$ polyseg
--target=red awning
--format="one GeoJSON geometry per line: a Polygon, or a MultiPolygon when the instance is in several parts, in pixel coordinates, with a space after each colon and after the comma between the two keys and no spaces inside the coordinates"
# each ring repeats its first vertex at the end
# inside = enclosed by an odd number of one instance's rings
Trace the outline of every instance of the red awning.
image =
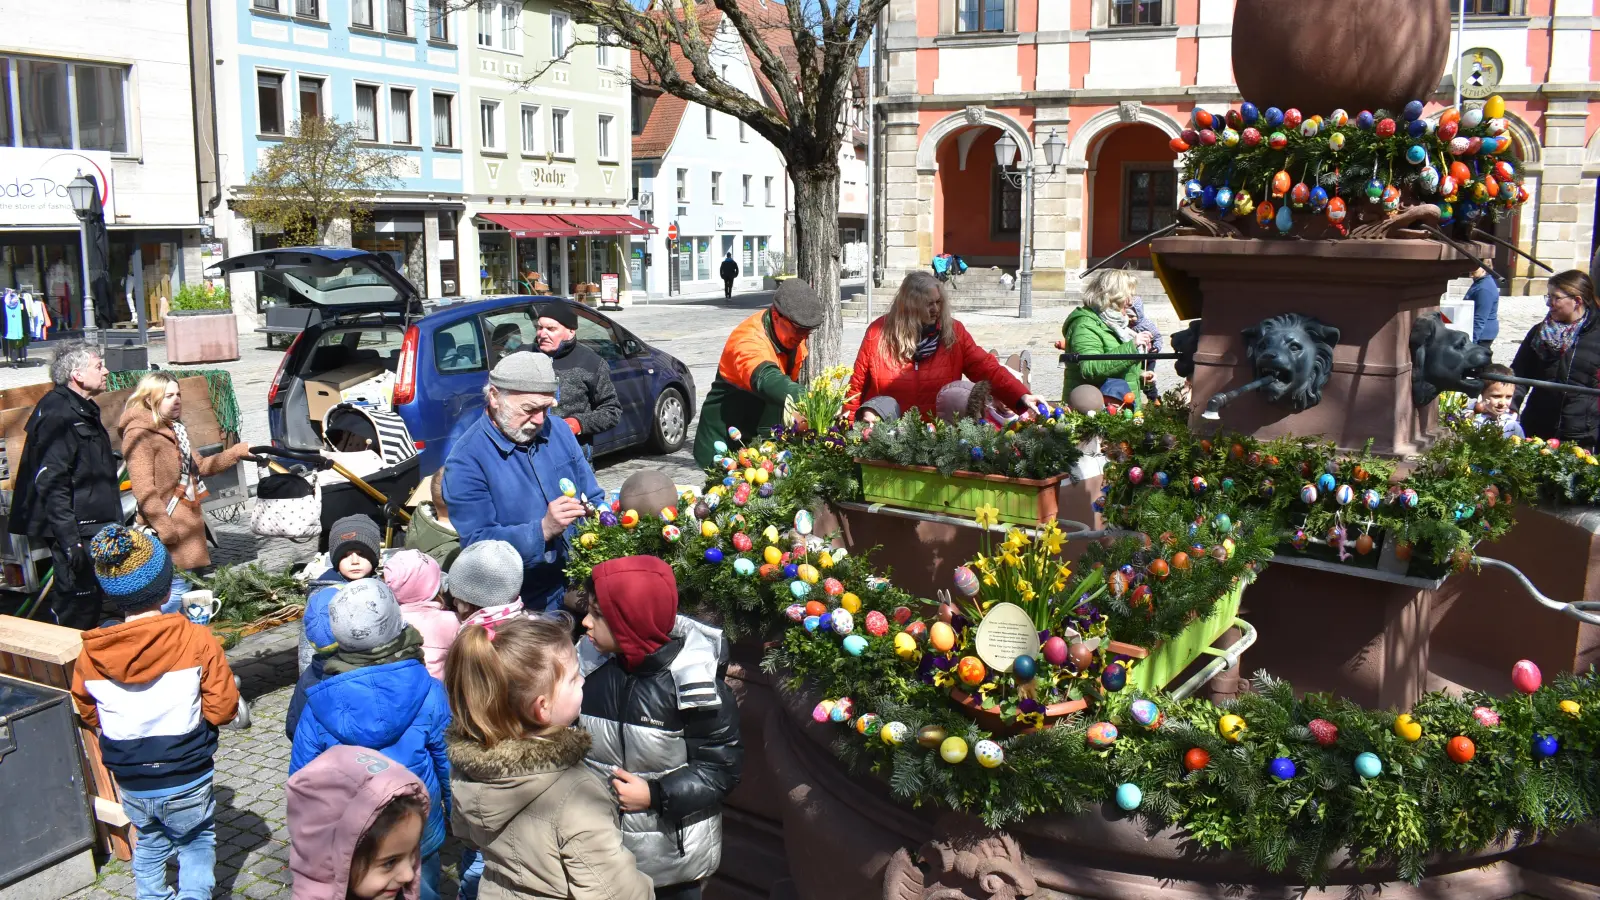
{"type": "Polygon", "coordinates": [[[633,216],[617,214],[599,215],[583,215],[564,213],[560,216],[577,229],[576,233],[583,235],[647,235],[655,232],[656,228],[633,216]]]}
{"type": "Polygon", "coordinates": [[[498,214],[480,213],[478,217],[500,226],[518,237],[531,237],[574,236],[580,234],[579,230],[558,216],[541,214],[498,214]]]}

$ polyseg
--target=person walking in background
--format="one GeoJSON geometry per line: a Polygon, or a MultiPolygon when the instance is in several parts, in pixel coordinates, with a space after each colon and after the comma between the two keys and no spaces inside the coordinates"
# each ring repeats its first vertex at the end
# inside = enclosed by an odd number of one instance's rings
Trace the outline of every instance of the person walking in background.
{"type": "Polygon", "coordinates": [[[122,521],[119,468],[95,398],[105,390],[107,373],[100,350],[85,341],[62,342],[54,351],[49,371],[54,388],[39,400],[25,428],[26,440],[19,465],[9,522],[10,532],[44,540],[50,544],[54,571],[51,604],[57,624],[81,630],[93,628],[100,622],[104,600],[86,546],[104,525],[122,521]]]}
{"type": "Polygon", "coordinates": [[[740,268],[738,264],[733,258],[733,253],[730,251],[726,253],[724,261],[721,263],[719,273],[725,285],[725,299],[731,298],[734,280],[740,275],[740,268]]]}
{"type": "MultiPolygon", "coordinates": [[[[1600,387],[1600,311],[1591,277],[1575,269],[1553,275],[1547,282],[1547,317],[1527,333],[1510,366],[1516,376],[1593,388],[1600,387]]],[[[1600,426],[1600,409],[1592,396],[1518,386],[1512,408],[1521,408],[1521,427],[1529,437],[1554,438],[1595,450],[1600,426]]]]}
{"type": "Polygon", "coordinates": [[[616,426],[621,420],[622,406],[610,377],[608,364],[597,353],[577,341],[578,313],[573,306],[564,302],[545,303],[537,309],[537,348],[551,358],[559,383],[555,414],[566,422],[583,449],[586,458],[592,459],[595,436],[616,426]]]}
{"type": "Polygon", "coordinates": [[[289,832],[289,865],[292,876],[292,900],[416,900],[420,892],[420,844],[432,807],[426,786],[407,768],[373,749],[355,746],[338,746],[329,749],[288,779],[286,815],[289,832]]]}
{"type": "Polygon", "coordinates": [[[169,900],[174,896],[167,882],[167,862],[172,855],[178,855],[178,900],[210,900],[215,884],[215,848],[213,772],[219,727],[235,719],[241,696],[221,646],[209,630],[180,615],[161,613],[172,579],[172,560],[161,543],[119,524],[110,524],[92,539],[89,548],[94,574],[106,596],[126,616],[122,623],[86,631],[73,673],[72,695],[85,725],[98,730],[100,751],[107,768],[116,776],[124,812],[138,832],[133,853],[136,900],[169,900]]]}
{"type": "Polygon", "coordinates": [[[197,457],[181,419],[182,401],[178,380],[168,372],[154,371],[142,378],[129,398],[118,426],[122,439],[122,449],[141,522],[153,530],[171,555],[174,569],[168,602],[162,607],[162,612],[179,612],[183,593],[191,586],[179,571],[209,575],[210,563],[202,505],[208,493],[201,480],[233,467],[248,454],[248,445],[242,442],[209,457],[197,457]]]}
{"type": "Polygon", "coordinates": [[[1005,407],[1031,409],[1045,403],[989,353],[980,348],[965,327],[953,318],[947,286],[925,270],[907,273],[895,295],[888,314],[870,323],[856,358],[845,412],[854,416],[863,399],[890,397],[902,412],[916,407],[929,420],[937,414],[936,401],[941,388],[964,377],[974,382],[989,382],[994,399],[1005,407]]]}
{"type": "Polygon", "coordinates": [[[1473,306],[1473,342],[1491,350],[1499,331],[1498,309],[1500,290],[1496,277],[1480,267],[1472,273],[1473,282],[1463,298],[1473,306]]]}

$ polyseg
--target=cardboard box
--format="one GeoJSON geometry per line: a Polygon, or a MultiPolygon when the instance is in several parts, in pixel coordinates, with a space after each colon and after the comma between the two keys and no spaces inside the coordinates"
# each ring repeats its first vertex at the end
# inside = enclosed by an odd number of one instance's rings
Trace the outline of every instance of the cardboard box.
{"type": "Polygon", "coordinates": [[[317,375],[315,379],[306,381],[306,387],[309,415],[313,422],[320,423],[328,410],[343,401],[343,391],[367,381],[386,371],[379,361],[364,361],[343,366],[317,375]]]}

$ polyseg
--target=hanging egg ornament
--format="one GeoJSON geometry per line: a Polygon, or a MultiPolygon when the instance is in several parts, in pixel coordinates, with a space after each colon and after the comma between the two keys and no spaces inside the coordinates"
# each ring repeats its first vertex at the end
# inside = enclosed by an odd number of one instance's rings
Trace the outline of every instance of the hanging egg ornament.
{"type": "Polygon", "coordinates": [[[1293,228],[1293,221],[1291,207],[1285,203],[1278,211],[1274,219],[1274,224],[1280,234],[1286,234],[1293,228]]]}
{"type": "Polygon", "coordinates": [[[1375,754],[1370,752],[1363,752],[1356,757],[1354,764],[1356,772],[1360,777],[1369,779],[1378,777],[1382,774],[1383,766],[1381,759],[1375,754]]]}
{"type": "Polygon", "coordinates": [[[1502,182],[1508,183],[1515,180],[1515,170],[1512,162],[1501,160],[1494,163],[1493,172],[1496,178],[1502,182]]]}
{"type": "Polygon", "coordinates": [[[1280,150],[1287,148],[1288,138],[1282,131],[1273,131],[1268,139],[1268,144],[1271,149],[1280,150]]]}
{"type": "Polygon", "coordinates": [[[1463,129],[1471,129],[1477,127],[1484,119],[1485,115],[1482,107],[1476,107],[1465,110],[1461,115],[1460,124],[1463,129]]]}
{"type": "Polygon", "coordinates": [[[1157,729],[1164,721],[1164,714],[1156,703],[1147,699],[1141,699],[1133,701],[1129,708],[1130,715],[1135,722],[1146,729],[1157,729]]]}
{"type": "Polygon", "coordinates": [[[1508,130],[1508,124],[1504,118],[1491,118],[1485,120],[1484,125],[1486,130],[1493,136],[1504,136],[1508,130]]]}
{"type": "Polygon", "coordinates": [[[1276,215],[1276,211],[1271,202],[1263,200],[1256,210],[1256,221],[1258,225],[1263,228],[1269,227],[1274,221],[1276,215]]]}
{"type": "Polygon", "coordinates": [[[1304,137],[1311,138],[1317,136],[1321,129],[1321,122],[1315,118],[1304,120],[1299,128],[1300,134],[1304,137]]]}
{"type": "Polygon", "coordinates": [[[1367,533],[1363,533],[1357,539],[1355,543],[1355,549],[1358,554],[1363,556],[1369,554],[1374,548],[1374,539],[1367,533]]]}
{"type": "Polygon", "coordinates": [[[1421,165],[1427,161],[1427,150],[1421,144],[1413,144],[1407,149],[1406,154],[1407,161],[1413,165],[1421,165]]]}
{"type": "Polygon", "coordinates": [[[1511,677],[1514,688],[1519,691],[1528,694],[1532,694],[1538,691],[1542,684],[1542,674],[1538,666],[1530,660],[1523,659],[1517,662],[1513,667],[1511,677]]]}
{"type": "Polygon", "coordinates": [[[1109,722],[1098,722],[1090,725],[1086,733],[1086,741],[1090,746],[1103,749],[1111,746],[1118,740],[1119,732],[1115,725],[1109,722]]]}
{"type": "Polygon", "coordinates": [[[1328,143],[1329,149],[1333,152],[1337,153],[1343,150],[1346,143],[1346,139],[1344,133],[1340,132],[1334,132],[1329,136],[1328,143]]]}
{"type": "Polygon", "coordinates": [[[1136,785],[1132,783],[1123,783],[1117,786],[1115,794],[1115,801],[1118,807],[1124,811],[1132,811],[1138,809],[1142,802],[1142,790],[1136,785]]]}
{"type": "Polygon", "coordinates": [[[1440,174],[1438,170],[1431,165],[1426,165],[1419,173],[1419,179],[1425,192],[1431,194],[1436,193],[1440,186],[1440,174]]]}
{"type": "Polygon", "coordinates": [[[794,518],[794,530],[801,535],[810,535],[814,527],[814,521],[811,513],[807,510],[802,509],[796,512],[794,518]]]}
{"type": "Polygon", "coordinates": [[[1004,752],[1001,746],[994,741],[985,739],[977,742],[973,749],[974,756],[982,767],[992,769],[1002,765],[1004,760],[1004,752]]]}
{"type": "Polygon", "coordinates": [[[1242,189],[1235,195],[1234,202],[1234,211],[1237,215],[1244,216],[1248,216],[1255,210],[1255,205],[1252,195],[1246,190],[1242,189]]]}
{"type": "Polygon", "coordinates": [[[1369,202],[1376,203],[1380,201],[1383,195],[1384,189],[1383,183],[1374,177],[1367,182],[1364,191],[1369,202]]]}
{"type": "Polygon", "coordinates": [[[1186,751],[1183,757],[1183,766],[1188,771],[1197,771],[1205,768],[1210,763],[1210,754],[1202,748],[1195,747],[1186,751]]]}
{"type": "Polygon", "coordinates": [[[1193,203],[1200,201],[1204,193],[1204,187],[1200,181],[1196,179],[1191,179],[1186,182],[1184,187],[1186,198],[1193,203]]]}
{"type": "Polygon", "coordinates": [[[939,744],[939,752],[942,759],[948,764],[957,765],[965,760],[969,751],[967,742],[960,736],[948,736],[939,744]]]}
{"type": "Polygon", "coordinates": [[[1448,141],[1448,149],[1451,155],[1458,157],[1467,155],[1470,147],[1470,141],[1464,137],[1458,136],[1448,141]]]}
{"type": "Polygon", "coordinates": [[[1192,145],[1186,142],[1180,137],[1174,137],[1169,142],[1169,148],[1175,153],[1180,155],[1187,152],[1192,149],[1192,145]]]}
{"type": "Polygon", "coordinates": [[[1273,479],[1267,478],[1263,480],[1258,492],[1261,497],[1266,498],[1271,498],[1275,493],[1275,485],[1273,479]]]}
{"type": "Polygon", "coordinates": [[[1196,476],[1191,479],[1191,486],[1194,493],[1198,495],[1205,493],[1208,487],[1206,480],[1200,476],[1196,476]]]}
{"type": "Polygon", "coordinates": [[[968,566],[958,566],[953,573],[953,582],[958,592],[964,597],[973,597],[977,595],[980,589],[980,582],[978,577],[968,566]]]}
{"type": "Polygon", "coordinates": [[[1207,110],[1201,107],[1195,107],[1192,112],[1192,120],[1196,128],[1202,129],[1211,127],[1213,120],[1213,115],[1207,110]]]}
{"type": "Polygon", "coordinates": [[[1309,189],[1307,200],[1313,212],[1323,212],[1329,201],[1329,197],[1325,189],[1321,185],[1317,185],[1309,189]]]}
{"type": "Polygon", "coordinates": [[[1230,187],[1224,186],[1217,190],[1215,201],[1216,206],[1225,212],[1232,207],[1234,195],[1230,187]]]}
{"type": "Polygon", "coordinates": [[[1309,186],[1302,182],[1294,185],[1290,193],[1290,203],[1297,209],[1303,209],[1308,205],[1311,192],[1309,186]]]}
{"type": "MultiPolygon", "coordinates": [[[[1271,777],[1279,782],[1291,780],[1295,777],[1297,770],[1295,763],[1289,757],[1275,757],[1269,764],[1268,771],[1271,777]]],[[[1386,123],[1392,120],[1385,119],[1386,123]]]]}
{"type": "Polygon", "coordinates": [[[1333,197],[1328,203],[1326,215],[1330,222],[1336,225],[1343,222],[1346,217],[1346,204],[1342,197],[1333,197]]]}
{"type": "Polygon", "coordinates": [[[1279,170],[1273,177],[1271,183],[1271,196],[1275,198],[1282,198],[1290,189],[1292,180],[1290,174],[1285,170],[1279,170]]]}

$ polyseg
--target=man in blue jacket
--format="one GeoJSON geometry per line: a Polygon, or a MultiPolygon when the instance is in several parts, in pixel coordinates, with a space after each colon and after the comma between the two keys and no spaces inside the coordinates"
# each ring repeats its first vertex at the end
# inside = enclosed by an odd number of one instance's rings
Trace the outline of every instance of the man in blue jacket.
{"type": "Polygon", "coordinates": [[[606,497],[571,430],[563,420],[550,414],[557,402],[558,382],[550,357],[540,353],[512,353],[493,368],[486,391],[486,412],[454,445],[445,464],[450,473],[443,490],[463,547],[484,540],[503,540],[515,547],[523,560],[524,572],[521,600],[528,609],[543,610],[558,607],[566,590],[564,571],[568,555],[568,541],[585,512],[584,500],[599,505],[606,497]]]}
{"type": "Polygon", "coordinates": [[[1496,278],[1481,267],[1472,272],[1473,283],[1466,292],[1464,300],[1473,303],[1473,338],[1474,342],[1491,350],[1499,331],[1498,306],[1500,291],[1496,278]]]}

